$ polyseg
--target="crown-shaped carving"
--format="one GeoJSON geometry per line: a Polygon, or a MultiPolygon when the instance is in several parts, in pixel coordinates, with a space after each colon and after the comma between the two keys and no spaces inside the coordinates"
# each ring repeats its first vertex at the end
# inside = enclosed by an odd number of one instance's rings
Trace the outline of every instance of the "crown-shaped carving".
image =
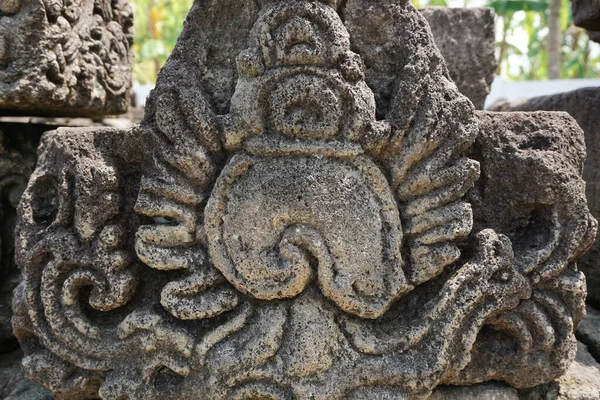
{"type": "Polygon", "coordinates": [[[144,123],[130,131],[88,131],[75,143],[62,131],[46,137],[40,162],[21,203],[18,254],[26,279],[16,298],[16,330],[29,352],[24,364],[29,375],[72,397],[98,393],[102,398],[305,399],[426,398],[439,383],[465,384],[494,379],[528,387],[555,378],[573,355],[573,327],[581,316],[583,278],[573,263],[593,241],[596,224],[586,208],[579,160],[564,149],[577,149],[579,133],[566,118],[559,125],[574,132],[571,141],[555,133],[556,127],[519,114],[523,126],[542,127],[531,135],[544,135],[548,147],[531,149],[526,138],[504,132],[505,117],[476,115],[471,103],[455,89],[423,19],[407,0],[378,3],[360,0],[341,2],[293,1],[229,2],[196,1],[178,44],[150,98],[144,123]],[[519,182],[521,165],[533,166],[545,178],[536,191],[540,198],[503,189],[508,200],[494,205],[484,194],[519,182]],[[534,220],[514,230],[497,222],[495,214],[534,220]],[[504,170],[511,159],[513,179],[489,181],[504,170]],[[563,160],[560,172],[546,167],[549,158],[563,160]],[[528,373],[525,378],[505,366],[517,366],[528,373]],[[524,229],[537,239],[533,242],[519,234],[524,229]],[[499,131],[510,143],[495,143],[499,131]],[[51,368],[58,380],[44,374],[51,368]]]}

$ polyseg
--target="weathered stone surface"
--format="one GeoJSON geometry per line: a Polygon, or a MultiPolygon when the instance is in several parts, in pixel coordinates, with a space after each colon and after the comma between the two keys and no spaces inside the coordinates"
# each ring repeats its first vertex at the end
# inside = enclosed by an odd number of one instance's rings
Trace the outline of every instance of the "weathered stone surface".
{"type": "Polygon", "coordinates": [[[584,193],[586,183],[580,178],[585,157],[585,146],[581,130],[567,113],[501,113],[479,112],[480,133],[474,146],[472,157],[481,162],[483,176],[467,196],[473,207],[475,232],[487,227],[507,236],[513,244],[515,265],[531,280],[531,296],[515,309],[489,321],[480,333],[473,349],[474,359],[459,375],[459,379],[477,382],[493,379],[506,381],[516,387],[528,387],[534,373],[539,382],[551,380],[567,368],[575,353],[575,342],[572,332],[584,315],[585,279],[573,262],[586,251],[594,238],[596,222],[589,214],[584,193]],[[553,318],[563,315],[558,321],[553,318]]]}
{"type": "Polygon", "coordinates": [[[496,383],[487,383],[470,386],[444,386],[435,390],[429,400],[520,400],[517,389],[511,387],[504,384],[496,383]]]}
{"type": "Polygon", "coordinates": [[[588,305],[587,310],[587,314],[586,316],[579,326],[576,333],[579,340],[585,344],[588,350],[596,360],[600,360],[600,311],[588,305]]]}
{"type": "Polygon", "coordinates": [[[578,342],[578,349],[576,358],[567,371],[565,375],[550,383],[535,388],[520,391],[521,400],[596,400],[600,398],[600,365],[589,353],[584,344],[578,342]]]}
{"type": "Polygon", "coordinates": [[[53,400],[54,396],[46,390],[33,382],[26,379],[21,368],[21,362],[22,352],[19,348],[9,353],[5,353],[0,356],[0,398],[4,400],[53,400]]]}
{"type": "Polygon", "coordinates": [[[592,243],[597,224],[587,210],[582,175],[584,146],[582,132],[566,114],[479,114],[451,81],[425,21],[408,0],[375,3],[365,0],[339,1],[196,1],[177,45],[148,102],[144,122],[131,130],[59,130],[44,136],[39,161],[19,208],[17,260],[26,278],[16,291],[14,327],[25,353],[25,374],[64,398],[207,399],[425,399],[440,384],[467,385],[494,379],[527,388],[551,381],[565,372],[575,355],[574,328],[583,314],[584,282],[574,263],[592,243]],[[522,183],[505,204],[492,203],[498,186],[507,189],[516,182],[522,183]]]}
{"type": "Polygon", "coordinates": [[[0,115],[34,115],[83,116],[97,117],[109,114],[119,114],[127,110],[131,82],[133,30],[132,12],[125,0],[3,0],[0,4],[0,115]]]}
{"type": "Polygon", "coordinates": [[[432,7],[420,10],[430,25],[435,41],[447,64],[450,76],[457,86],[460,92],[469,98],[477,109],[483,109],[485,101],[496,73],[497,63],[495,55],[496,42],[495,35],[495,14],[491,8],[460,8],[432,7]]]}
{"type": "MultiPolygon", "coordinates": [[[[492,110],[501,111],[535,111],[539,110],[554,111],[566,111],[574,118],[584,131],[587,149],[587,157],[583,176],[586,182],[586,194],[591,212],[596,218],[600,218],[600,88],[591,87],[553,95],[520,100],[498,102],[491,107],[492,110]]],[[[581,270],[586,274],[588,291],[588,301],[600,308],[600,237],[591,249],[578,263],[581,270]]]]}
{"type": "Polygon", "coordinates": [[[18,345],[12,332],[11,319],[12,315],[11,304],[13,290],[18,284],[20,280],[20,273],[14,262],[14,231],[16,223],[16,209],[22,193],[25,189],[27,180],[35,165],[36,150],[42,131],[41,126],[16,124],[0,123],[0,354],[13,349],[18,345]]]}
{"type": "Polygon", "coordinates": [[[600,0],[571,0],[572,6],[572,10],[574,25],[587,29],[591,40],[598,42],[600,42],[600,0]]]}

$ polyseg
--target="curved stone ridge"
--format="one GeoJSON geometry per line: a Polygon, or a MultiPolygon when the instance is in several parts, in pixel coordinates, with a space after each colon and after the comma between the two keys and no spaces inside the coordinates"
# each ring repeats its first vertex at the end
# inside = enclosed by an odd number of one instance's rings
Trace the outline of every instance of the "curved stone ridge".
{"type": "Polygon", "coordinates": [[[75,116],[94,117],[119,114],[127,111],[133,64],[133,18],[131,9],[125,0],[3,0],[0,4],[0,115],[33,115],[71,117],[75,116]]]}
{"type": "Polygon", "coordinates": [[[455,89],[423,19],[407,0],[377,4],[364,0],[340,2],[231,0],[227,2],[196,1],[185,29],[149,101],[144,123],[130,131],[82,131],[75,142],[65,129],[45,136],[41,158],[21,202],[17,257],[26,279],[15,296],[15,331],[27,354],[23,364],[28,375],[64,398],[225,399],[359,399],[385,396],[424,398],[440,383],[461,384],[502,379],[518,387],[532,387],[561,375],[575,355],[574,327],[582,316],[584,282],[574,263],[592,243],[597,224],[587,209],[581,172],[582,135],[563,115],[506,117],[475,113],[472,104],[455,89]],[[557,125],[573,134],[562,140],[556,133],[557,125]],[[525,171],[543,178],[528,185],[525,171]],[[506,364],[529,372],[517,376],[506,364]]]}

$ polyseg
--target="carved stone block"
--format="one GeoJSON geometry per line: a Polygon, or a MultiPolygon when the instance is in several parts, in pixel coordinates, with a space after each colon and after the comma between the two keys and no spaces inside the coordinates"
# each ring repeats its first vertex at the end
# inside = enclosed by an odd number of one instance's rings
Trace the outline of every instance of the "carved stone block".
{"type": "Polygon", "coordinates": [[[468,97],[478,110],[484,108],[486,98],[490,91],[491,85],[496,74],[497,63],[495,55],[496,44],[495,33],[495,14],[491,8],[458,8],[433,7],[420,10],[431,28],[435,42],[445,60],[451,77],[461,93],[468,97]]]}
{"type": "Polygon", "coordinates": [[[582,173],[584,145],[582,132],[566,114],[476,114],[470,101],[454,85],[425,20],[407,0],[377,2],[202,0],[193,5],[186,27],[148,102],[144,122],[131,130],[58,130],[43,137],[39,162],[20,203],[16,258],[26,278],[16,293],[14,327],[26,355],[23,364],[26,374],[63,398],[146,399],[342,399],[427,398],[439,383],[465,385],[500,379],[522,389],[547,382],[564,373],[577,352],[573,332],[583,313],[584,279],[574,263],[592,243],[598,225],[587,209],[582,173]],[[518,190],[503,197],[497,191],[518,185],[518,190]]]}
{"type": "Polygon", "coordinates": [[[22,115],[81,116],[97,117],[105,115],[124,113],[128,107],[133,61],[133,30],[132,11],[125,0],[1,0],[0,5],[0,115],[22,115]]]}
{"type": "MultiPolygon", "coordinates": [[[[587,156],[583,176],[586,182],[586,194],[591,212],[596,218],[600,218],[600,88],[591,87],[563,93],[520,100],[498,102],[491,108],[498,111],[534,111],[539,110],[568,112],[577,122],[584,131],[587,148],[587,156]]],[[[588,301],[600,308],[600,239],[598,239],[590,250],[579,262],[580,269],[586,274],[588,291],[588,301]]]]}
{"type": "Polygon", "coordinates": [[[578,26],[587,29],[591,40],[598,42],[600,42],[600,0],[571,0],[572,8],[573,20],[576,26],[578,26]]]}

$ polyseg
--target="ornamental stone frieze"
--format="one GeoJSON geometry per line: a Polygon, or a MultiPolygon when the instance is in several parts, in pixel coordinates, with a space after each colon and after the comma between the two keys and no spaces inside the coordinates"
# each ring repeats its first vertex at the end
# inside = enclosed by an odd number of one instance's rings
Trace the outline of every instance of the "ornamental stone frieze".
{"type": "Polygon", "coordinates": [[[20,204],[16,257],[25,277],[14,298],[14,329],[26,354],[23,363],[26,374],[62,398],[145,399],[426,399],[439,384],[463,385],[495,380],[523,389],[551,381],[566,371],[577,349],[573,332],[584,314],[585,280],[576,263],[594,241],[597,224],[588,209],[581,175],[586,151],[580,127],[565,113],[478,113],[452,82],[424,18],[405,0],[383,2],[196,0],[184,30],[151,95],[143,123],[128,131],[110,129],[58,130],[43,137],[38,164],[20,204]]]}
{"type": "Polygon", "coordinates": [[[133,24],[132,11],[125,0],[1,0],[0,5],[0,115],[34,115],[68,117],[80,116],[97,118],[106,115],[121,114],[127,110],[133,65],[133,24]]]}

